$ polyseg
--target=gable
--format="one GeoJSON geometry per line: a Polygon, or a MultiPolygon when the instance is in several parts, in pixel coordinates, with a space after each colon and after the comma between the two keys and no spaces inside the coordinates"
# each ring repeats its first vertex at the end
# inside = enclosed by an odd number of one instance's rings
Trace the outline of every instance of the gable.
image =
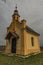
{"type": "Polygon", "coordinates": [[[9,39],[13,36],[15,38],[19,38],[18,34],[14,32],[10,32],[6,35],[6,39],[11,40],[9,39]]]}

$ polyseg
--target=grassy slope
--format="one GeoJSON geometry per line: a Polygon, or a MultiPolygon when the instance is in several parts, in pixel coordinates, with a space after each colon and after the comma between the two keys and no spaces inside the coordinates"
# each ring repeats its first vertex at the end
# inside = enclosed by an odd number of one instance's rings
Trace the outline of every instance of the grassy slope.
{"type": "Polygon", "coordinates": [[[8,56],[4,54],[0,53],[0,65],[43,65],[43,53],[42,53],[35,55],[31,55],[31,56],[27,58],[23,58],[15,56],[8,56]]]}

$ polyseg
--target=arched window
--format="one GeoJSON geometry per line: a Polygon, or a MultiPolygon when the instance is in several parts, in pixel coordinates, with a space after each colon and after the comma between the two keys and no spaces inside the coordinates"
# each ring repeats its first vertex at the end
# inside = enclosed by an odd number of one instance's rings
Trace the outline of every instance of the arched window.
{"type": "Polygon", "coordinates": [[[34,46],[34,38],[32,36],[31,39],[32,46],[34,46]]]}

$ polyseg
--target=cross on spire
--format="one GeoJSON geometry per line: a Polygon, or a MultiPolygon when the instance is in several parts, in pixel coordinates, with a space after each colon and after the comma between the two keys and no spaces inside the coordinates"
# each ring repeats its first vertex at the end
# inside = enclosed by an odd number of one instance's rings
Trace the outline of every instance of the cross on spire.
{"type": "Polygon", "coordinates": [[[17,5],[16,3],[15,10],[17,10],[17,5]]]}

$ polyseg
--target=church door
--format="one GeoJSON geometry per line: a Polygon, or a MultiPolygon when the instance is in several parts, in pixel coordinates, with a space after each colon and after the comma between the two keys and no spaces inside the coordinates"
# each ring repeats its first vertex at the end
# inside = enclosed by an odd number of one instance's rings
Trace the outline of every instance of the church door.
{"type": "Polygon", "coordinates": [[[16,53],[16,38],[13,38],[12,41],[12,53],[16,53]]]}

